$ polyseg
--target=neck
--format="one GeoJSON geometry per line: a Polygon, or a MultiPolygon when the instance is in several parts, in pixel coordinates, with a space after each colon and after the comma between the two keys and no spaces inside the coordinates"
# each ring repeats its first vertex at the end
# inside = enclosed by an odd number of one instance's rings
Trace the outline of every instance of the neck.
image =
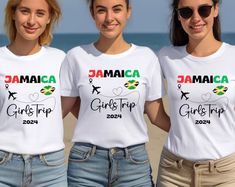
{"type": "Polygon", "coordinates": [[[190,39],[188,44],[187,45],[186,49],[188,53],[194,56],[203,57],[211,55],[214,53],[221,47],[222,43],[214,38],[214,36],[211,36],[199,41],[197,40],[190,39]]]}
{"type": "Polygon", "coordinates": [[[121,34],[120,36],[114,39],[107,38],[100,36],[100,37],[96,43],[94,44],[97,49],[102,52],[108,54],[118,54],[123,52],[129,49],[130,48],[130,44],[127,43],[122,36],[121,34]]]}
{"type": "Polygon", "coordinates": [[[21,41],[21,40],[16,38],[15,41],[13,41],[9,46],[8,44],[8,49],[13,53],[16,55],[23,56],[31,55],[37,53],[39,50],[40,52],[41,47],[38,42],[38,40],[33,41],[29,41],[27,40],[21,41]]]}

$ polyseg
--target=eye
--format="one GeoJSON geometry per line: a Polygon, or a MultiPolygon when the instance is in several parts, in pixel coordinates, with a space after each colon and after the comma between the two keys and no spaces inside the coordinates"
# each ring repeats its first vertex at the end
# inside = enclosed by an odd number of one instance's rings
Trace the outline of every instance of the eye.
{"type": "Polygon", "coordinates": [[[27,15],[31,12],[27,9],[20,9],[19,12],[24,15],[27,15]]]}
{"type": "Polygon", "coordinates": [[[37,16],[39,17],[43,17],[45,14],[45,12],[37,12],[37,16]]]}
{"type": "Polygon", "coordinates": [[[99,8],[98,10],[97,8],[97,13],[101,14],[105,13],[105,9],[101,8],[99,8]]]}
{"type": "Polygon", "coordinates": [[[193,10],[189,7],[183,7],[176,10],[178,11],[180,16],[185,19],[189,19],[193,14],[193,10]]]}
{"type": "Polygon", "coordinates": [[[115,8],[112,10],[116,13],[118,13],[122,11],[122,9],[120,8],[115,8]]]}

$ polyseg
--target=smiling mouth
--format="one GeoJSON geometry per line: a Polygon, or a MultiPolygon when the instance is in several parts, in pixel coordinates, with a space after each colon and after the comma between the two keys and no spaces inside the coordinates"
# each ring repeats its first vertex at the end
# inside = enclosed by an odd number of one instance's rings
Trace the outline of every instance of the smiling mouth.
{"type": "Polygon", "coordinates": [[[38,28],[36,28],[24,27],[25,30],[30,33],[34,33],[38,28]]]}
{"type": "Polygon", "coordinates": [[[195,32],[201,32],[203,29],[205,25],[206,24],[200,24],[202,25],[198,25],[190,26],[190,29],[195,32]]]}
{"type": "Polygon", "coordinates": [[[111,25],[103,25],[105,29],[110,30],[112,30],[116,28],[118,24],[113,24],[111,25]]]}
{"type": "Polygon", "coordinates": [[[200,25],[189,26],[191,27],[189,28],[196,30],[201,29],[206,25],[202,24],[200,25]]]}

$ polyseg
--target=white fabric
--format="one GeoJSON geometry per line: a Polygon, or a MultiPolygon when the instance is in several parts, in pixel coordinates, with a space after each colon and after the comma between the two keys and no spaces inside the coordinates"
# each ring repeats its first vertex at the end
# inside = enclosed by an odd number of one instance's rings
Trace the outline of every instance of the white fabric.
{"type": "Polygon", "coordinates": [[[197,160],[218,159],[235,152],[235,61],[235,47],[225,43],[224,42],[217,52],[207,57],[196,57],[191,55],[186,52],[186,47],[171,47],[163,48],[159,53],[159,59],[166,79],[168,84],[168,91],[170,107],[170,113],[172,126],[165,147],[170,151],[175,154],[190,160],[197,160]]]}
{"type": "Polygon", "coordinates": [[[42,47],[38,53],[27,56],[17,56],[10,52],[7,47],[1,47],[0,50],[0,127],[0,150],[3,150],[20,154],[39,154],[56,151],[64,148],[63,137],[63,130],[61,110],[59,79],[59,73],[61,64],[66,54],[60,50],[48,47],[42,47]]]}
{"type": "Polygon", "coordinates": [[[143,116],[145,100],[151,101],[160,98],[164,93],[162,79],[159,62],[155,54],[149,48],[137,46],[133,44],[131,48],[121,54],[111,55],[101,53],[95,48],[93,44],[73,48],[67,55],[61,69],[61,81],[62,95],[74,97],[80,96],[81,100],[81,106],[78,120],[73,138],[73,142],[85,142],[90,143],[107,148],[116,147],[125,147],[141,143],[148,142],[147,128],[143,116]],[[128,86],[135,84],[132,90],[128,86]],[[136,81],[131,84],[127,81],[136,81]],[[97,87],[97,90],[92,88],[97,87]]]}

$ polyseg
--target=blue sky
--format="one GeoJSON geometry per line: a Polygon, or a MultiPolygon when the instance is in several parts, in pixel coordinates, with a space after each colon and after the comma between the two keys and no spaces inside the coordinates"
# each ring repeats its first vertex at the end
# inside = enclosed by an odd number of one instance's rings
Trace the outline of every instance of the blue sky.
{"type": "MultiPolygon", "coordinates": [[[[151,33],[168,32],[169,20],[169,8],[171,0],[131,0],[132,8],[133,9],[131,19],[130,19],[125,32],[134,33],[151,33]]],[[[63,11],[63,15],[62,19],[56,29],[55,33],[93,33],[97,32],[91,17],[89,13],[87,4],[85,0],[59,0],[63,11]]],[[[234,21],[235,17],[235,13],[234,9],[235,5],[235,0],[224,0],[220,7],[220,12],[222,27],[223,32],[235,32],[235,23],[234,21]]],[[[4,8],[6,4],[7,0],[0,0],[0,33],[4,32],[3,28],[4,8]]]]}

